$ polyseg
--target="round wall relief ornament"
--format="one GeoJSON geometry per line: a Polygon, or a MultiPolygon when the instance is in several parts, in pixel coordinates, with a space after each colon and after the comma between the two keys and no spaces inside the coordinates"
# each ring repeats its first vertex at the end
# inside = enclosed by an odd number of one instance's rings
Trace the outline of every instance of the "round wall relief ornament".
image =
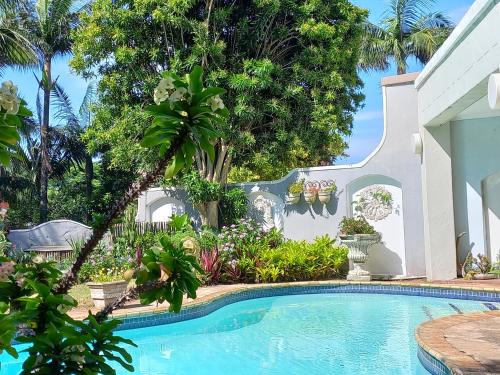
{"type": "Polygon", "coordinates": [[[382,186],[378,185],[373,185],[368,187],[361,192],[358,200],[355,204],[355,210],[365,217],[367,219],[377,221],[384,219],[393,212],[393,205],[392,196],[390,192],[382,186]]]}

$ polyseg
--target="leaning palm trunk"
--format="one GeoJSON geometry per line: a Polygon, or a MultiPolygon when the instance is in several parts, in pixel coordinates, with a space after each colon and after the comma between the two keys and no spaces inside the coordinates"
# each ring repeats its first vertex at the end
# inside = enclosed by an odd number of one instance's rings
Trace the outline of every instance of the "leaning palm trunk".
{"type": "Polygon", "coordinates": [[[187,132],[185,129],[172,143],[170,149],[163,158],[152,171],[142,173],[140,177],[121,198],[116,201],[109,212],[101,222],[95,226],[91,236],[82,247],[71,268],[65,275],[54,291],[58,294],[64,294],[70,289],[75,282],[79,271],[89,256],[111,226],[114,220],[118,218],[125,210],[128,205],[132,202],[155,181],[160,177],[165,170],[171,159],[177,152],[187,136],[187,132]]]}
{"type": "Polygon", "coordinates": [[[85,173],[86,195],[86,199],[87,203],[86,214],[85,212],[87,222],[90,222],[92,218],[91,212],[91,208],[93,195],[93,186],[92,184],[94,176],[94,173],[92,157],[87,152],[85,155],[85,173]]]}

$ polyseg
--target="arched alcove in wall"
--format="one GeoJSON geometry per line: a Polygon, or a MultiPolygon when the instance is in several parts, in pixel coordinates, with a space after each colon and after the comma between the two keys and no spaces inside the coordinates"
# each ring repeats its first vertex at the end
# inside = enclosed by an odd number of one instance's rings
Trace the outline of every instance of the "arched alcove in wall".
{"type": "Polygon", "coordinates": [[[499,171],[483,179],[481,184],[483,209],[484,225],[486,248],[486,254],[493,263],[499,259],[500,259],[500,171],[499,171]]]}
{"type": "Polygon", "coordinates": [[[146,207],[148,214],[149,220],[152,222],[164,222],[169,221],[172,215],[181,215],[185,212],[185,208],[184,204],[180,201],[174,198],[170,197],[162,197],[152,202],[146,207]]]}
{"type": "Polygon", "coordinates": [[[367,220],[382,236],[381,243],[371,247],[367,264],[368,268],[373,275],[406,275],[404,224],[403,205],[403,192],[401,183],[393,178],[382,175],[365,175],[350,182],[346,189],[348,206],[347,211],[350,216],[363,215],[367,220]]]}
{"type": "Polygon", "coordinates": [[[251,192],[248,196],[249,210],[250,215],[258,222],[259,222],[266,231],[274,227],[278,229],[283,229],[283,220],[285,205],[281,198],[271,193],[262,191],[251,192]]]}

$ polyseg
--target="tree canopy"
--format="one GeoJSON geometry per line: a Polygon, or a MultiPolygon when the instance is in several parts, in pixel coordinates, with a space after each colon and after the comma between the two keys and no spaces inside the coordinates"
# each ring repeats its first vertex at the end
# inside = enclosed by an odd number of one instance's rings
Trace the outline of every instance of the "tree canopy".
{"type": "Polygon", "coordinates": [[[144,131],[146,115],[136,110],[153,101],[152,92],[158,72],[167,69],[181,74],[200,63],[205,69],[207,83],[225,88],[227,92],[225,102],[231,110],[228,119],[219,129],[225,138],[216,143],[216,161],[212,164],[203,153],[197,153],[195,166],[204,178],[223,183],[229,180],[268,179],[280,177],[295,167],[328,164],[344,152],[346,145],[343,136],[350,134],[354,112],[359,108],[363,97],[360,91],[362,84],[356,71],[362,26],[367,13],[344,0],[334,1],[261,0],[232,2],[210,1],[96,0],[87,14],[82,15],[80,27],[74,33],[74,58],[71,66],[86,76],[98,76],[100,98],[93,124],[86,134],[90,149],[108,154],[114,167],[129,170],[131,166],[146,165],[156,157],[151,152],[144,149],[136,141],[144,131]]]}

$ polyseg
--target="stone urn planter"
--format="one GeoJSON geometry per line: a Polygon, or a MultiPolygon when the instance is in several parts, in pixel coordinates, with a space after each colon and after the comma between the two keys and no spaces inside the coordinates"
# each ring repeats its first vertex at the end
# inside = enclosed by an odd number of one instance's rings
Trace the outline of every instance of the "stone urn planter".
{"type": "Polygon", "coordinates": [[[105,282],[91,282],[87,283],[90,289],[91,297],[95,306],[99,308],[102,308],[116,301],[117,298],[121,295],[127,290],[128,282],[124,280],[119,281],[105,282]]]}
{"type": "Polygon", "coordinates": [[[289,192],[287,196],[287,203],[290,204],[296,204],[300,201],[301,193],[295,193],[289,192]]]}
{"type": "Polygon", "coordinates": [[[368,258],[368,253],[369,247],[379,242],[380,242],[380,234],[355,234],[353,235],[339,235],[341,243],[348,247],[348,259],[353,263],[353,269],[348,272],[347,280],[354,281],[371,281],[371,274],[366,268],[366,261],[368,258]]]}
{"type": "Polygon", "coordinates": [[[307,203],[312,204],[314,203],[316,199],[317,193],[315,190],[307,190],[302,194],[304,194],[304,198],[307,203]]]}
{"type": "Polygon", "coordinates": [[[476,280],[487,280],[496,279],[497,277],[496,275],[489,273],[476,273],[478,274],[474,274],[473,279],[476,280]]]}

